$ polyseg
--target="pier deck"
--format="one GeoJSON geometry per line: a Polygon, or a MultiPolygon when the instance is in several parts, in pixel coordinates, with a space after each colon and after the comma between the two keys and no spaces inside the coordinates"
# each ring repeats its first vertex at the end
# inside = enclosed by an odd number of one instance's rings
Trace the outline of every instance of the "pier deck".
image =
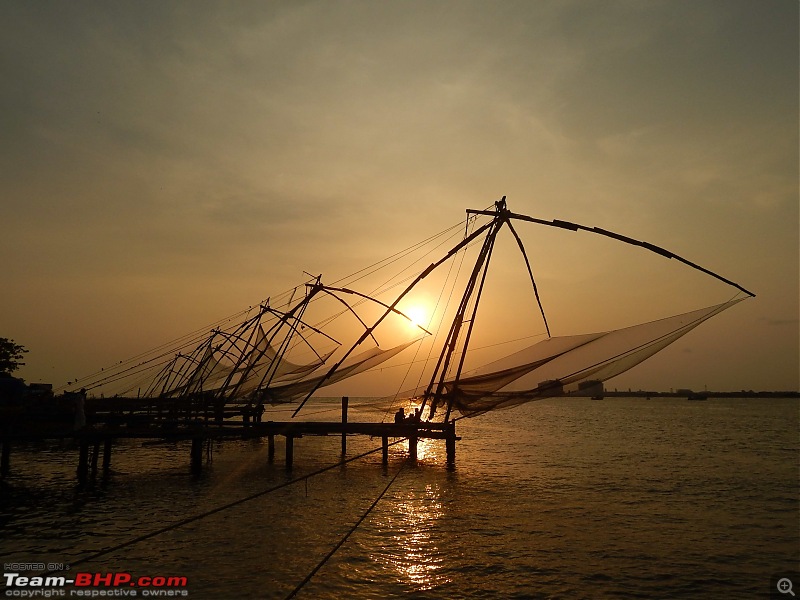
{"type": "Polygon", "coordinates": [[[202,470],[203,445],[211,440],[268,438],[268,462],[274,462],[276,435],[285,437],[285,462],[287,470],[292,468],[294,440],[306,436],[341,435],[342,457],[347,453],[347,436],[363,435],[381,439],[384,465],[388,462],[388,440],[409,439],[409,459],[416,461],[418,439],[434,439],[445,440],[448,466],[453,467],[455,459],[455,442],[459,439],[455,432],[455,422],[360,422],[347,420],[347,398],[342,400],[342,421],[286,421],[244,422],[230,421],[216,422],[202,419],[169,421],[138,415],[138,420],[129,418],[123,424],[114,419],[99,419],[87,426],[77,430],[69,423],[24,421],[17,422],[0,430],[0,442],[2,449],[0,464],[0,479],[9,475],[11,447],[18,444],[59,439],[74,439],[79,448],[77,474],[80,482],[86,482],[90,472],[96,475],[101,445],[103,446],[103,469],[105,473],[110,468],[112,444],[119,439],[137,439],[167,442],[186,440],[192,440],[190,459],[192,473],[199,474],[202,470]]]}

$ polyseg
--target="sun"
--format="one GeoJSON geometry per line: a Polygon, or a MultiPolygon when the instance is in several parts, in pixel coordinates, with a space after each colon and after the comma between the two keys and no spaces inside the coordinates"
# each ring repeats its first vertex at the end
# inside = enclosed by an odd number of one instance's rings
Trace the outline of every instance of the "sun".
{"type": "Polygon", "coordinates": [[[428,307],[419,304],[409,306],[403,310],[404,314],[412,321],[408,324],[415,329],[428,327],[430,320],[430,311],[428,307]]]}

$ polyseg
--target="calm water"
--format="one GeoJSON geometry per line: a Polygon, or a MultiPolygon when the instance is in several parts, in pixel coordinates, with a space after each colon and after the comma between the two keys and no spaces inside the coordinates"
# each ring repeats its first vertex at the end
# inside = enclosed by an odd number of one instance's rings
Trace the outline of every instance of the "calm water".
{"type": "MultiPolygon", "coordinates": [[[[76,567],[84,571],[124,570],[138,576],[188,576],[190,598],[285,598],[340,540],[401,468],[398,478],[360,527],[302,590],[298,598],[696,598],[767,598],[771,574],[798,568],[800,553],[798,498],[798,400],[629,400],[552,399],[459,422],[456,470],[445,470],[443,442],[421,442],[417,467],[405,466],[403,446],[391,447],[389,468],[382,468],[380,452],[76,567]]],[[[115,446],[112,481],[79,491],[73,482],[78,450],[65,443],[12,453],[13,474],[0,496],[0,553],[2,560],[69,563],[166,525],[287,481],[280,437],[274,466],[266,463],[266,442],[227,442],[214,448],[213,462],[197,480],[188,475],[189,449],[185,443],[143,447],[133,442],[115,446]]],[[[339,438],[303,438],[296,441],[294,478],[338,461],[339,438]]],[[[383,417],[351,399],[351,421],[383,417]]],[[[350,438],[350,456],[379,446],[379,440],[350,438]]],[[[310,415],[326,406],[311,407],[306,418],[338,417],[338,404],[330,412],[310,415]]]]}

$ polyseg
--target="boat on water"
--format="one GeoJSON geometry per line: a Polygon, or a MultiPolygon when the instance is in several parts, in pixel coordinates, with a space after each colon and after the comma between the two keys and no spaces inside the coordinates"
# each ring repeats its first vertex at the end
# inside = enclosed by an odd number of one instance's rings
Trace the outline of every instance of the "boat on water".
{"type": "Polygon", "coordinates": [[[427,339],[438,343],[438,351],[430,353],[432,367],[418,383],[394,395],[419,408],[420,419],[447,421],[551,397],[574,395],[591,388],[593,392],[580,394],[596,400],[603,399],[602,383],[638,365],[712,317],[754,294],[736,283],[660,247],[604,229],[558,220],[547,221],[509,211],[504,197],[485,210],[468,209],[462,237],[430,263],[383,286],[380,294],[359,292],[352,286],[328,286],[316,275],[279,303],[266,300],[231,325],[217,326],[202,335],[183,340],[176,350],[160,348],[156,358],[140,358],[140,363],[103,371],[94,381],[81,380],[75,384],[90,390],[135,374],[140,395],[189,406],[201,405],[223,419],[232,406],[255,412],[265,405],[295,404],[294,417],[319,390],[379,367],[427,339]],[[680,262],[738,290],[738,295],[724,303],[613,330],[553,337],[525,246],[515,226],[533,224],[562,230],[590,232],[680,262]],[[502,232],[509,234],[521,255],[536,308],[544,329],[542,340],[476,367],[466,364],[473,351],[473,336],[496,242],[502,232]],[[448,294],[455,299],[451,318],[432,331],[416,323],[401,308],[405,300],[439,273],[465,257],[467,250],[477,253],[458,291],[453,282],[448,294]],[[381,326],[391,319],[402,319],[416,332],[411,339],[383,345],[379,342],[381,326]],[[348,314],[360,332],[352,336],[352,343],[344,344],[334,330],[348,314]],[[339,308],[323,319],[309,316],[324,297],[339,308]],[[410,280],[399,293],[393,291],[410,280]]]}

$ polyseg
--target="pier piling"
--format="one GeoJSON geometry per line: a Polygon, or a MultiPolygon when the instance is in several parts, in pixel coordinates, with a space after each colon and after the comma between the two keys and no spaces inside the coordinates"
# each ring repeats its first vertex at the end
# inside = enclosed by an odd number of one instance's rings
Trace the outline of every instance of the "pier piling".
{"type": "Polygon", "coordinates": [[[110,468],[112,446],[113,440],[110,438],[106,438],[104,442],[103,457],[103,462],[102,467],[104,475],[107,475],[110,468]]]}
{"type": "Polygon", "coordinates": [[[191,458],[191,470],[194,475],[199,475],[202,471],[203,443],[203,437],[192,437],[191,458]]]}
{"type": "Polygon", "coordinates": [[[416,463],[417,459],[417,452],[418,436],[415,430],[409,437],[409,459],[412,463],[416,463]]]}
{"type": "Polygon", "coordinates": [[[341,410],[343,430],[341,436],[341,453],[342,457],[346,456],[347,446],[347,439],[346,426],[348,418],[348,411],[349,397],[342,397],[342,405],[341,410]]]}
{"type": "Polygon", "coordinates": [[[293,463],[293,448],[294,436],[291,434],[286,434],[286,451],[285,466],[287,470],[291,470],[293,463]]]}
{"type": "MultiPolygon", "coordinates": [[[[275,437],[283,436],[286,443],[286,470],[292,471],[295,439],[307,436],[341,436],[342,457],[346,458],[347,436],[366,436],[379,442],[380,446],[375,451],[380,451],[383,465],[388,467],[390,439],[397,443],[408,441],[408,459],[412,462],[418,461],[418,445],[420,440],[441,440],[446,443],[448,467],[455,462],[456,431],[453,422],[422,422],[405,420],[400,422],[370,422],[350,421],[348,413],[348,400],[345,396],[342,400],[342,422],[337,420],[314,422],[305,421],[279,422],[270,421],[244,427],[244,423],[231,423],[221,427],[217,424],[205,424],[199,421],[185,425],[177,424],[167,428],[156,422],[147,422],[143,419],[134,421],[132,417],[141,415],[125,415],[129,420],[120,425],[118,421],[110,420],[105,426],[79,431],[74,430],[71,423],[60,430],[40,431],[33,428],[4,432],[0,440],[0,477],[5,478],[9,475],[11,446],[15,443],[51,439],[71,440],[78,448],[77,480],[82,486],[97,475],[101,451],[103,478],[110,473],[112,447],[118,440],[133,439],[154,440],[147,445],[173,441],[185,443],[190,440],[190,471],[195,475],[202,473],[204,449],[206,445],[206,461],[211,462],[211,444],[230,439],[268,439],[267,461],[271,464],[275,462],[275,437]]],[[[111,417],[118,418],[117,412],[111,417]]]]}
{"type": "Polygon", "coordinates": [[[93,445],[91,459],[91,473],[93,478],[97,475],[98,468],[100,445],[99,441],[95,441],[93,445]]]}
{"type": "Polygon", "coordinates": [[[448,468],[453,468],[455,465],[456,441],[455,421],[451,421],[446,431],[446,459],[448,468]]]}
{"type": "Polygon", "coordinates": [[[89,449],[89,444],[81,439],[79,447],[79,461],[77,471],[77,477],[80,484],[82,485],[86,483],[88,479],[89,449]]]}

